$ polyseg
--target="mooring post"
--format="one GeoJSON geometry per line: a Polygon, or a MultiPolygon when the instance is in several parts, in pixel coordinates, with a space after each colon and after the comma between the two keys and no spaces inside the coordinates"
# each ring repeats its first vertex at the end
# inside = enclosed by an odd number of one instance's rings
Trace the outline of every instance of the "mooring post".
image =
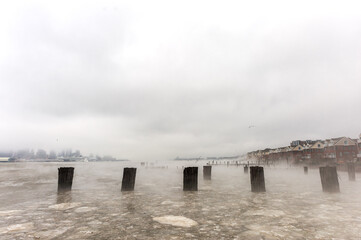
{"type": "Polygon", "coordinates": [[[122,182],[121,191],[133,191],[134,189],[136,174],[136,168],[124,168],[123,173],[123,177],[122,182]]]}
{"type": "Polygon", "coordinates": [[[353,163],[349,163],[347,164],[348,168],[348,171],[349,181],[355,181],[355,164],[353,163]]]}
{"type": "Polygon", "coordinates": [[[255,166],[254,167],[250,167],[250,171],[251,187],[251,191],[254,192],[264,192],[266,191],[265,187],[264,172],[263,167],[255,166]]]}
{"type": "Polygon", "coordinates": [[[246,164],[244,167],[244,173],[247,174],[248,174],[248,166],[246,164]]]}
{"type": "Polygon", "coordinates": [[[212,166],[203,166],[203,179],[206,180],[211,180],[211,172],[212,166]]]}
{"type": "Polygon", "coordinates": [[[319,168],[321,180],[322,188],[324,192],[340,192],[338,179],[336,167],[327,166],[325,167],[321,167],[319,168]]]}
{"type": "Polygon", "coordinates": [[[308,167],[306,166],[304,166],[304,174],[308,174],[308,167]]]}
{"type": "Polygon", "coordinates": [[[198,167],[185,167],[183,173],[183,190],[186,191],[197,191],[198,189],[198,167]]]}
{"type": "Polygon", "coordinates": [[[73,178],[74,172],[74,167],[61,167],[59,168],[58,169],[58,192],[65,191],[70,191],[72,187],[73,178]]]}

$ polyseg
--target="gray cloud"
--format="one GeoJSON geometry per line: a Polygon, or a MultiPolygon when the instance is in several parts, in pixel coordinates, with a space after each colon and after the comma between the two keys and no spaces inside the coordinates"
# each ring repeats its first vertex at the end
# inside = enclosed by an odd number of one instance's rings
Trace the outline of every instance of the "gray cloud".
{"type": "Polygon", "coordinates": [[[45,2],[31,4],[26,2],[2,4],[0,46],[3,53],[0,57],[0,130],[5,137],[0,142],[0,148],[57,148],[68,147],[79,148],[86,152],[108,153],[134,159],[166,159],[178,156],[238,154],[254,149],[284,145],[296,138],[323,138],[344,135],[355,137],[359,132],[359,119],[361,115],[360,74],[361,48],[359,43],[361,36],[360,15],[356,12],[358,2],[316,4],[308,2],[298,6],[280,1],[260,9],[257,4],[241,5],[237,2],[221,5],[211,2],[190,6],[190,2],[174,5],[169,3],[151,4],[145,2],[99,3],[86,1],[74,4],[66,2],[56,5],[45,2]],[[249,130],[248,125],[257,125],[249,130]],[[60,137],[60,142],[53,141],[60,137]]]}

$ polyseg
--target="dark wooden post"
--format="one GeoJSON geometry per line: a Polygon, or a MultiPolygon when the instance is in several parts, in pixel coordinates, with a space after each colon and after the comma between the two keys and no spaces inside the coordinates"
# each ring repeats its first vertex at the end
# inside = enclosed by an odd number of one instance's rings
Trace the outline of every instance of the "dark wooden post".
{"type": "Polygon", "coordinates": [[[349,181],[355,181],[355,164],[353,163],[348,163],[348,171],[349,181]]]}
{"type": "Polygon", "coordinates": [[[198,189],[198,167],[186,167],[188,168],[184,168],[183,175],[183,190],[186,191],[197,191],[198,189]]]}
{"type": "Polygon", "coordinates": [[[247,174],[248,174],[248,166],[246,164],[244,167],[244,173],[247,174]]]}
{"type": "Polygon", "coordinates": [[[203,179],[206,180],[211,180],[211,174],[212,166],[203,166],[203,179]]]}
{"type": "Polygon", "coordinates": [[[123,175],[121,191],[133,191],[134,189],[136,174],[136,168],[124,168],[123,175]]]}
{"type": "Polygon", "coordinates": [[[73,178],[74,172],[74,167],[61,167],[59,168],[58,169],[58,192],[65,191],[70,191],[72,187],[73,178]]]}
{"type": "Polygon", "coordinates": [[[251,187],[251,191],[254,192],[264,192],[266,191],[265,187],[264,172],[263,167],[255,166],[254,167],[250,167],[250,171],[251,187]]]}
{"type": "Polygon", "coordinates": [[[324,192],[339,192],[339,185],[336,167],[333,167],[328,166],[324,167],[321,167],[319,168],[321,180],[322,188],[324,192]]]}
{"type": "Polygon", "coordinates": [[[306,166],[304,166],[304,174],[308,174],[308,167],[306,166]]]}

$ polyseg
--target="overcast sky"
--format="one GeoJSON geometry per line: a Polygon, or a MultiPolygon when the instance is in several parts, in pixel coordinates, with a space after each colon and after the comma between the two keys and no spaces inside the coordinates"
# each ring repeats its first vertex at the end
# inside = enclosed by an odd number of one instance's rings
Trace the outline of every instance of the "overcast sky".
{"type": "Polygon", "coordinates": [[[133,160],[160,160],[184,157],[236,155],[262,148],[284,146],[294,139],[320,139],[342,136],[357,137],[361,129],[361,1],[125,1],[87,1],[1,1],[0,9],[0,149],[38,148],[60,150],[64,148],[80,149],[83,153],[108,154],[133,160]]]}

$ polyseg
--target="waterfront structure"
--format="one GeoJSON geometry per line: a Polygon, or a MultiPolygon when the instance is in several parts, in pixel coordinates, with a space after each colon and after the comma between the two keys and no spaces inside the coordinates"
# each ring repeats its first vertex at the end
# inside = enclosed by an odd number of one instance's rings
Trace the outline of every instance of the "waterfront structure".
{"type": "Polygon", "coordinates": [[[0,157],[0,162],[9,162],[9,157],[0,157]]]}
{"type": "Polygon", "coordinates": [[[302,162],[317,163],[327,162],[328,163],[341,163],[357,161],[361,161],[361,133],[358,139],[354,139],[347,137],[332,138],[324,140],[304,140],[306,141],[298,140],[292,141],[289,146],[272,149],[268,148],[247,153],[248,158],[252,158],[267,162],[272,162],[284,160],[288,162],[298,163],[302,162]]]}

